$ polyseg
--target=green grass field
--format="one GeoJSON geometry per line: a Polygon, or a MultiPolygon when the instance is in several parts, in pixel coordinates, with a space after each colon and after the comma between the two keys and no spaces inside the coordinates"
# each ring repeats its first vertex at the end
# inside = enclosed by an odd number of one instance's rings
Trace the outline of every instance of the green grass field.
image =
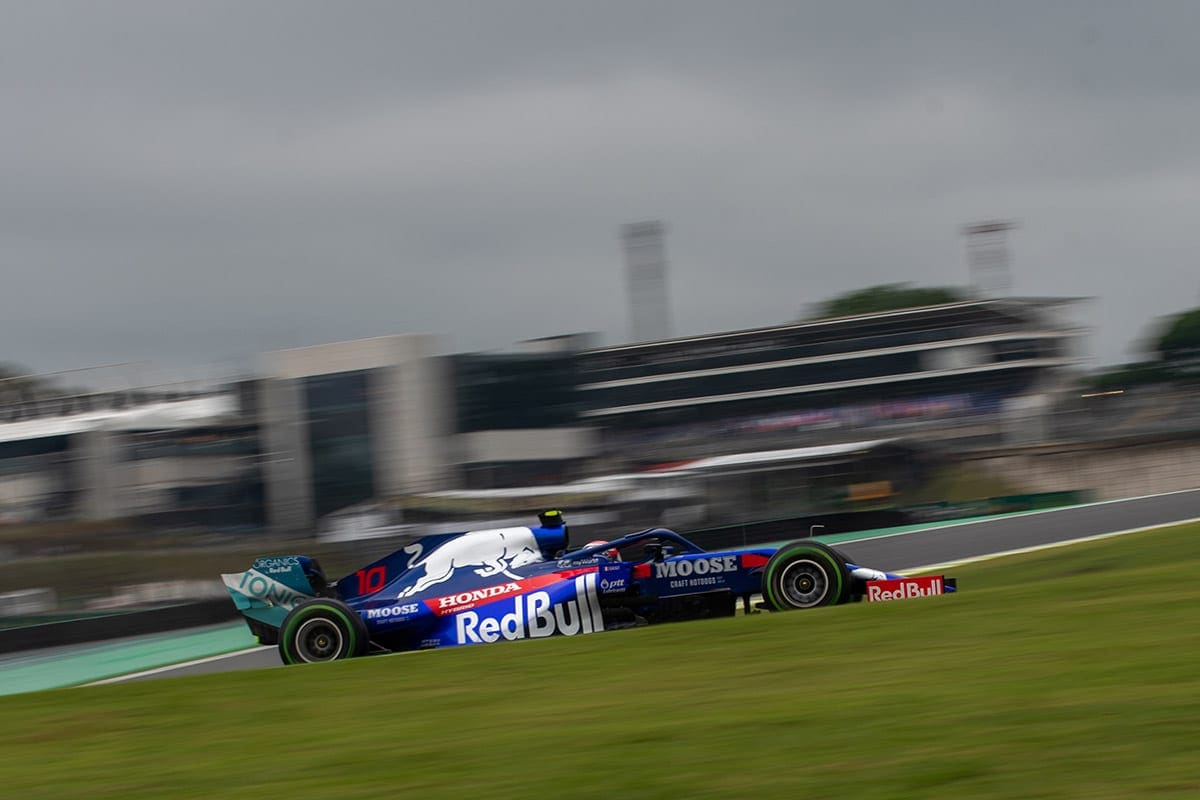
{"type": "Polygon", "coordinates": [[[0,796],[47,798],[215,797],[628,798],[1193,798],[1200,797],[1200,626],[1200,526],[1184,526],[961,567],[959,596],[680,624],[599,635],[373,658],[335,664],[63,690],[0,698],[0,796]]]}

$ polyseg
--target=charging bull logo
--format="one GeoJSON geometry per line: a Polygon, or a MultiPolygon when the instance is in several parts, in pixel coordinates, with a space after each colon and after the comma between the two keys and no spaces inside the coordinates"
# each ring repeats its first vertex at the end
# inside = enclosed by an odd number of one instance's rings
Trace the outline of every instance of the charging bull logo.
{"type": "Polygon", "coordinates": [[[542,558],[536,539],[529,528],[510,528],[472,532],[451,540],[435,550],[412,568],[423,568],[424,574],[398,594],[399,598],[409,597],[450,579],[459,569],[474,568],[474,572],[483,578],[503,575],[518,581],[520,576],[511,572],[513,568],[539,562],[542,558]]]}

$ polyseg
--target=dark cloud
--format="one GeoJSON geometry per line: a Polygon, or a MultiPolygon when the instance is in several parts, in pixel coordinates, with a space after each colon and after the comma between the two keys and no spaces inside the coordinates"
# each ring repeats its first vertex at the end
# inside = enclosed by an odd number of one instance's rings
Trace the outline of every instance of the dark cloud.
{"type": "Polygon", "coordinates": [[[408,330],[443,334],[446,350],[492,347],[518,339],[586,329],[623,341],[629,323],[617,231],[623,222],[650,217],[666,219],[676,331],[684,333],[781,322],[834,293],[888,280],[948,285],[967,281],[959,226],[995,216],[1022,222],[1011,240],[1015,292],[1095,297],[1083,312],[1099,362],[1118,362],[1153,318],[1200,304],[1190,208],[1200,174],[1198,4],[1007,3],[688,3],[670,3],[11,3],[0,36],[0,257],[6,289],[0,294],[0,357],[50,369],[132,359],[184,365],[246,358],[263,349],[408,330]]]}

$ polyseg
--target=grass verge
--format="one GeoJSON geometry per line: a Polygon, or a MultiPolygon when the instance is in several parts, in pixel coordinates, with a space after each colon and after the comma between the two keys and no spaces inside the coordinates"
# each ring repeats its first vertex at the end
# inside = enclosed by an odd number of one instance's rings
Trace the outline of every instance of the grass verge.
{"type": "Polygon", "coordinates": [[[1195,614],[1200,590],[1188,577],[1200,567],[1200,526],[1191,525],[972,565],[955,570],[965,591],[953,597],[699,622],[591,636],[374,658],[326,665],[53,691],[0,699],[5,735],[0,747],[0,784],[8,795],[47,798],[333,796],[352,798],[398,793],[429,797],[704,798],[803,796],[809,798],[1192,798],[1200,796],[1196,722],[1200,717],[1200,630],[1195,614]]]}

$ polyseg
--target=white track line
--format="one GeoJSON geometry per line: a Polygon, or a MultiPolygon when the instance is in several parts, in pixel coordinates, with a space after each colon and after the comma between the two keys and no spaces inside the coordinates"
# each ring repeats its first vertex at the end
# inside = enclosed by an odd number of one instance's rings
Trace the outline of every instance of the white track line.
{"type": "MultiPolygon", "coordinates": [[[[871,541],[923,533],[929,533],[974,525],[991,523],[1021,517],[1068,512],[1077,509],[1123,503],[1196,492],[1200,492],[1200,489],[1187,489],[1135,497],[1105,500],[1062,507],[1001,514],[947,524],[931,524],[931,527],[878,535],[869,535],[853,539],[844,539],[833,542],[833,546],[864,541],[871,541]]],[[[1195,521],[1195,518],[1163,523],[1158,525],[1101,535],[1099,536],[1116,535],[1195,521]]],[[[1066,544],[1089,540],[1084,538],[1062,542],[1066,544]]],[[[1019,549],[1004,554],[1024,552],[1019,549]]]]}
{"type": "Polygon", "coordinates": [[[222,660],[263,650],[264,646],[257,646],[251,648],[190,661],[177,663],[143,671],[108,678],[84,684],[84,686],[96,686],[123,682],[129,680],[193,666],[222,660]]]}
{"type": "Polygon", "coordinates": [[[1114,537],[1200,522],[1200,516],[1167,523],[1093,535],[1084,537],[977,556],[939,564],[905,568],[900,572],[917,572],[942,570],[961,565],[986,561],[998,558],[1035,552],[1078,544],[1102,540],[1114,537]]]}
{"type": "MultiPolygon", "coordinates": [[[[1151,526],[1147,526],[1006,551],[937,564],[899,569],[899,572],[927,572],[946,569],[961,565],[1077,544],[1178,525],[1200,522],[1200,518],[1191,518],[1151,526]]],[[[980,524],[1013,517],[1060,512],[1075,508],[1112,504],[1182,494],[1200,490],[1189,489],[1129,498],[1101,501],[1063,508],[1038,510],[976,520],[950,525],[863,538],[859,540],[846,540],[840,543],[888,538],[969,525],[980,524]]],[[[109,678],[82,685],[89,686],[111,684],[230,658],[262,650],[262,645],[248,649],[109,678]]]]}

